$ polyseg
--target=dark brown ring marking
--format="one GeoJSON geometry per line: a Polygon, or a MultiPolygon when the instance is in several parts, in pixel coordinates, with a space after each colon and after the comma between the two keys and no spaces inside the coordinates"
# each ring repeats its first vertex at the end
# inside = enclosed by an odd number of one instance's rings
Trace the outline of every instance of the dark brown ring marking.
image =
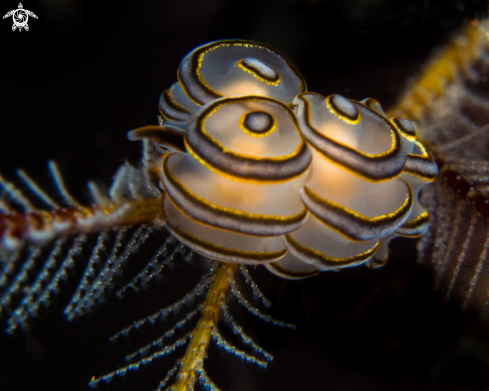
{"type": "MultiPolygon", "coordinates": [[[[268,263],[264,266],[272,272],[285,278],[294,279],[301,279],[311,277],[320,273],[320,271],[314,269],[308,265],[306,265],[312,269],[311,271],[296,271],[290,270],[286,268],[279,263],[281,261],[276,261],[278,262],[268,263]]],[[[301,262],[298,259],[297,262],[301,262]]]]}
{"type": "MultiPolygon", "coordinates": [[[[287,253],[287,249],[267,252],[247,251],[229,248],[213,243],[205,241],[198,237],[187,232],[171,223],[170,219],[166,218],[165,207],[162,207],[163,215],[165,219],[165,224],[169,229],[177,238],[180,241],[194,250],[207,256],[218,260],[237,263],[256,264],[260,264],[277,261],[287,253]]],[[[165,202],[165,196],[162,201],[165,202]]]]}
{"type": "Polygon", "coordinates": [[[238,67],[251,74],[256,78],[261,81],[267,84],[275,86],[279,84],[281,80],[280,75],[274,68],[260,60],[253,58],[246,58],[241,60],[237,62],[238,67]],[[270,75],[265,74],[262,70],[269,71],[270,75]],[[259,69],[260,66],[264,68],[263,70],[259,69]]]}
{"type": "Polygon", "coordinates": [[[247,181],[270,182],[275,183],[291,179],[304,173],[312,162],[312,153],[302,138],[294,115],[290,109],[282,103],[271,98],[251,96],[223,98],[213,101],[196,114],[190,123],[185,136],[185,141],[188,151],[200,162],[209,168],[225,174],[234,178],[240,178],[247,181]],[[299,146],[289,155],[274,157],[258,157],[242,154],[228,150],[205,132],[205,121],[220,107],[227,104],[237,103],[251,101],[271,102],[281,107],[289,116],[300,137],[299,146]]]}
{"type": "MultiPolygon", "coordinates": [[[[310,144],[319,152],[328,159],[338,164],[344,168],[372,182],[381,182],[390,180],[400,175],[406,162],[407,156],[405,152],[399,131],[384,117],[365,106],[365,108],[381,118],[391,131],[393,139],[391,147],[388,151],[378,154],[365,154],[325,136],[312,126],[311,121],[311,113],[310,104],[304,94],[299,94],[298,99],[297,117],[303,135],[310,144]]],[[[361,103],[355,102],[355,104],[364,106],[361,103]]]]}
{"type": "Polygon", "coordinates": [[[356,124],[361,120],[361,115],[358,109],[348,99],[343,97],[339,95],[329,95],[325,101],[326,105],[331,112],[338,117],[344,121],[350,124],[356,124]],[[352,113],[349,113],[345,110],[340,107],[340,103],[351,105],[352,113]]]}
{"type": "Polygon", "coordinates": [[[305,207],[299,213],[289,216],[284,216],[266,215],[246,212],[216,205],[201,197],[193,193],[171,173],[166,163],[171,155],[167,155],[162,162],[162,181],[169,198],[176,207],[192,219],[213,227],[224,229],[234,232],[257,236],[279,236],[297,229],[301,226],[307,215],[307,211],[305,207]]]}
{"type": "Polygon", "coordinates": [[[298,258],[308,265],[313,265],[321,270],[325,270],[331,268],[348,266],[354,263],[365,261],[369,258],[373,256],[380,246],[380,241],[377,242],[373,248],[357,255],[344,258],[337,258],[331,257],[317,250],[305,246],[295,239],[294,239],[292,235],[284,235],[284,242],[286,247],[293,256],[298,258]]]}
{"type": "Polygon", "coordinates": [[[177,76],[183,90],[190,99],[198,105],[202,105],[212,100],[222,97],[223,95],[216,91],[210,86],[206,82],[200,74],[200,70],[205,54],[220,47],[231,46],[236,46],[258,48],[265,50],[270,53],[275,55],[283,60],[287,68],[297,77],[300,82],[299,91],[306,91],[306,84],[303,78],[297,70],[286,57],[279,52],[264,44],[243,40],[221,40],[204,45],[194,50],[184,57],[179,67],[177,76]]]}
{"type": "Polygon", "coordinates": [[[169,89],[167,89],[161,94],[159,102],[159,106],[160,112],[165,119],[172,121],[187,121],[190,119],[191,115],[190,111],[176,102],[173,98],[169,89]]]}
{"type": "Polygon", "coordinates": [[[334,202],[324,199],[316,194],[305,185],[300,191],[302,199],[308,210],[317,218],[329,227],[351,240],[356,241],[361,241],[376,240],[392,233],[407,220],[412,209],[413,201],[413,194],[408,184],[403,181],[406,186],[408,193],[405,202],[394,212],[370,218],[362,215],[352,210],[346,208],[334,202]]]}

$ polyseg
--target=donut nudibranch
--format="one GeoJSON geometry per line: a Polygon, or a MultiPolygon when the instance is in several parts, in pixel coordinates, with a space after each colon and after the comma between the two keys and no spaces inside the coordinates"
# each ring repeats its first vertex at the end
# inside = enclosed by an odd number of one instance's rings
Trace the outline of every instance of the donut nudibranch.
{"type": "Polygon", "coordinates": [[[357,102],[338,95],[323,96],[307,92],[303,78],[286,58],[266,45],[240,40],[229,40],[210,43],[195,49],[184,58],[178,70],[178,82],[162,94],[159,107],[162,116],[159,127],[146,127],[130,132],[130,139],[146,138],[166,149],[159,168],[163,190],[163,213],[167,227],[181,242],[198,252],[221,261],[248,264],[262,264],[275,275],[290,279],[306,278],[320,272],[365,264],[373,268],[385,264],[389,239],[398,236],[418,237],[428,230],[429,217],[418,200],[419,189],[436,178],[438,169],[430,154],[416,138],[415,128],[409,120],[386,117],[379,102],[370,98],[357,102]]]}

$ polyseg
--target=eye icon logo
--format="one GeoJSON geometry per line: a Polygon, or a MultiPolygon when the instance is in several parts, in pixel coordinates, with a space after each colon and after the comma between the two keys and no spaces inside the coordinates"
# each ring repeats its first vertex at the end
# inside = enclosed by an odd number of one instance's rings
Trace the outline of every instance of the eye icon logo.
{"type": "Polygon", "coordinates": [[[24,9],[22,3],[19,3],[18,8],[9,12],[3,16],[3,19],[7,18],[11,15],[13,20],[12,31],[14,31],[18,28],[20,33],[23,27],[27,31],[30,29],[27,23],[30,16],[34,18],[38,19],[37,15],[31,11],[24,9]]]}

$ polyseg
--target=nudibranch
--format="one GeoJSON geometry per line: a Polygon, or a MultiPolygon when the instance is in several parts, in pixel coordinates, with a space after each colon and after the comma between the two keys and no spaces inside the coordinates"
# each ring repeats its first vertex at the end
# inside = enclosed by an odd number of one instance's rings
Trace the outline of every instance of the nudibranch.
{"type": "Polygon", "coordinates": [[[416,138],[415,129],[411,121],[387,117],[378,101],[370,98],[360,102],[350,100],[339,95],[324,96],[307,92],[303,78],[286,58],[266,45],[240,40],[211,42],[194,50],[183,59],[178,71],[178,82],[162,94],[159,105],[161,116],[160,127],[148,127],[129,132],[130,139],[148,138],[166,149],[158,166],[163,190],[163,213],[167,227],[181,242],[198,252],[221,261],[248,264],[262,264],[274,274],[290,279],[304,278],[325,271],[366,264],[371,267],[381,266],[386,262],[388,241],[398,235],[416,237],[427,231],[429,217],[418,201],[419,189],[436,177],[438,169],[430,154],[416,138]]]}

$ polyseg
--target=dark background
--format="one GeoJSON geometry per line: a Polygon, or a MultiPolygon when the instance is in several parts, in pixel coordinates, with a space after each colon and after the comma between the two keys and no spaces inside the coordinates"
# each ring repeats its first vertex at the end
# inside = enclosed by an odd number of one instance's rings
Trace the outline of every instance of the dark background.
{"type": "MultiPolygon", "coordinates": [[[[221,38],[242,38],[263,42],[282,51],[303,74],[310,90],[326,95],[337,93],[356,100],[372,96],[389,109],[424,63],[463,21],[480,15],[487,2],[354,0],[334,1],[232,1],[216,0],[126,1],[28,0],[22,4],[40,18],[29,18],[30,31],[11,31],[11,18],[0,20],[0,173],[14,179],[15,168],[23,168],[49,191],[54,190],[44,166],[49,158],[58,162],[73,193],[84,199],[86,180],[98,178],[108,183],[117,167],[126,160],[135,163],[139,159],[140,145],[126,140],[127,130],[156,122],[158,96],[176,80],[176,72],[180,59],[196,46],[221,38]]],[[[338,273],[325,273],[302,283],[281,281],[262,270],[252,271],[273,302],[272,315],[298,325],[298,331],[281,331],[244,317],[248,332],[277,357],[268,370],[259,370],[212,349],[206,367],[221,390],[473,390],[489,388],[489,336],[473,314],[459,314],[456,303],[445,304],[431,288],[431,273],[416,264],[415,241],[397,239],[388,266],[375,272],[363,267],[338,273]]],[[[0,337],[0,390],[85,390],[90,376],[103,374],[122,365],[122,352],[105,342],[110,334],[169,303],[194,283],[196,271],[187,273],[184,265],[155,289],[123,302],[110,302],[80,322],[65,325],[59,313],[41,320],[28,338],[0,337]]],[[[109,389],[154,390],[175,357],[155,364],[124,382],[116,381],[109,389]]],[[[1,15],[17,7],[17,1],[2,2],[1,15]]]]}

